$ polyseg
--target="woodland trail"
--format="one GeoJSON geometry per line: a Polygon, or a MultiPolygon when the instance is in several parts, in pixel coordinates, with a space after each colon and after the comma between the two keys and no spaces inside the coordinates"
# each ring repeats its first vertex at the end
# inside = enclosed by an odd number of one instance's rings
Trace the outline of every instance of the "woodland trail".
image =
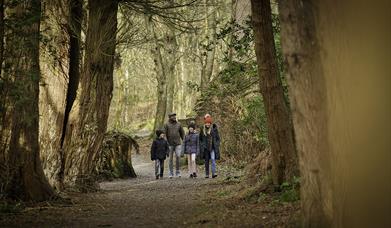
{"type": "MultiPolygon", "coordinates": [[[[21,213],[5,215],[0,213],[0,227],[201,227],[256,227],[271,226],[287,222],[281,221],[281,213],[271,208],[260,207],[259,205],[230,202],[227,196],[231,193],[235,193],[235,184],[224,181],[222,175],[215,179],[204,179],[202,169],[198,179],[188,179],[186,170],[182,169],[182,178],[167,179],[168,162],[166,159],[165,176],[162,180],[155,180],[153,163],[149,160],[148,145],[141,145],[141,154],[132,156],[134,168],[138,176],[138,178],[99,183],[102,190],[96,193],[83,194],[75,193],[68,193],[71,203],[53,203],[25,208],[21,213]],[[272,217],[273,213],[280,216],[272,217]]],[[[284,219],[284,214],[289,215],[283,208],[282,216],[284,219]]]]}

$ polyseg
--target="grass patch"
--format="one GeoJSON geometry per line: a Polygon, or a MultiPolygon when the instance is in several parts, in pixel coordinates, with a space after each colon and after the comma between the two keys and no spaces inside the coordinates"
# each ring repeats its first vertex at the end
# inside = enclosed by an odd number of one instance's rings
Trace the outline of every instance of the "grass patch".
{"type": "Polygon", "coordinates": [[[230,192],[226,190],[222,190],[217,192],[217,196],[222,197],[228,196],[230,192]]]}
{"type": "Polygon", "coordinates": [[[300,186],[300,179],[296,177],[295,177],[291,183],[287,182],[285,182],[280,186],[281,192],[281,193],[279,196],[279,200],[282,202],[294,202],[300,200],[299,188],[300,186]]]}

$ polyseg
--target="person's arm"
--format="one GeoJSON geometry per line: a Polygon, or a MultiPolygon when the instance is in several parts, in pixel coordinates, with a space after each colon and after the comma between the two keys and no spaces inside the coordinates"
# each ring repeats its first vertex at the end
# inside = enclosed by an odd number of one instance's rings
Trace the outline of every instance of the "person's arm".
{"type": "Polygon", "coordinates": [[[198,134],[197,137],[197,147],[196,154],[197,156],[200,155],[200,139],[199,141],[200,136],[198,134]]]}
{"type": "Polygon", "coordinates": [[[219,132],[216,124],[215,126],[216,138],[216,142],[219,146],[220,144],[220,139],[219,132]]]}
{"type": "Polygon", "coordinates": [[[156,158],[156,141],[154,140],[151,147],[151,160],[155,160],[156,158]]]}
{"type": "Polygon", "coordinates": [[[205,137],[203,133],[203,129],[202,128],[200,129],[199,138],[200,151],[200,155],[202,158],[205,151],[205,146],[204,148],[205,142],[204,144],[205,137]]]}
{"type": "Polygon", "coordinates": [[[182,149],[182,153],[180,154],[184,154],[185,153],[186,145],[186,140],[187,142],[186,137],[185,135],[185,139],[183,141],[181,151],[182,149]]]}
{"type": "Polygon", "coordinates": [[[165,146],[166,144],[166,157],[169,157],[169,145],[167,141],[166,142],[165,146]]]}
{"type": "Polygon", "coordinates": [[[166,122],[163,126],[164,132],[164,133],[166,136],[167,139],[168,137],[168,126],[166,122]]]}
{"type": "Polygon", "coordinates": [[[179,131],[181,139],[184,140],[185,133],[182,126],[180,124],[180,128],[179,131]]]}

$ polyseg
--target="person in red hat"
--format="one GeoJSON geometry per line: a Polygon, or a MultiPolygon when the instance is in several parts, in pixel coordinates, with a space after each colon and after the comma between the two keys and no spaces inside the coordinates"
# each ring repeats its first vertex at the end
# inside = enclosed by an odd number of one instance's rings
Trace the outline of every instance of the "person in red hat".
{"type": "Polygon", "coordinates": [[[217,177],[216,170],[216,160],[220,159],[220,138],[218,130],[217,125],[212,122],[212,117],[209,113],[204,116],[204,124],[200,130],[200,147],[201,151],[200,152],[201,156],[205,161],[205,178],[209,178],[209,164],[211,160],[212,179],[213,178],[217,177]]]}

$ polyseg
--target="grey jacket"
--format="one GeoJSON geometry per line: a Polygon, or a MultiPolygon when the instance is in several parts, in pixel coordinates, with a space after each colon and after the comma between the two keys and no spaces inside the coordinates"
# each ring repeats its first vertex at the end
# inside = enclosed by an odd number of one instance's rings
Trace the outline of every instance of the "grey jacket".
{"type": "Polygon", "coordinates": [[[184,154],[191,154],[195,153],[195,154],[199,155],[200,151],[199,135],[196,133],[190,133],[185,136],[185,137],[183,145],[182,150],[184,154]]]}
{"type": "Polygon", "coordinates": [[[169,121],[164,125],[164,129],[167,139],[167,140],[170,146],[174,146],[181,145],[181,143],[184,138],[185,133],[180,123],[176,121],[176,122],[169,121]]]}

